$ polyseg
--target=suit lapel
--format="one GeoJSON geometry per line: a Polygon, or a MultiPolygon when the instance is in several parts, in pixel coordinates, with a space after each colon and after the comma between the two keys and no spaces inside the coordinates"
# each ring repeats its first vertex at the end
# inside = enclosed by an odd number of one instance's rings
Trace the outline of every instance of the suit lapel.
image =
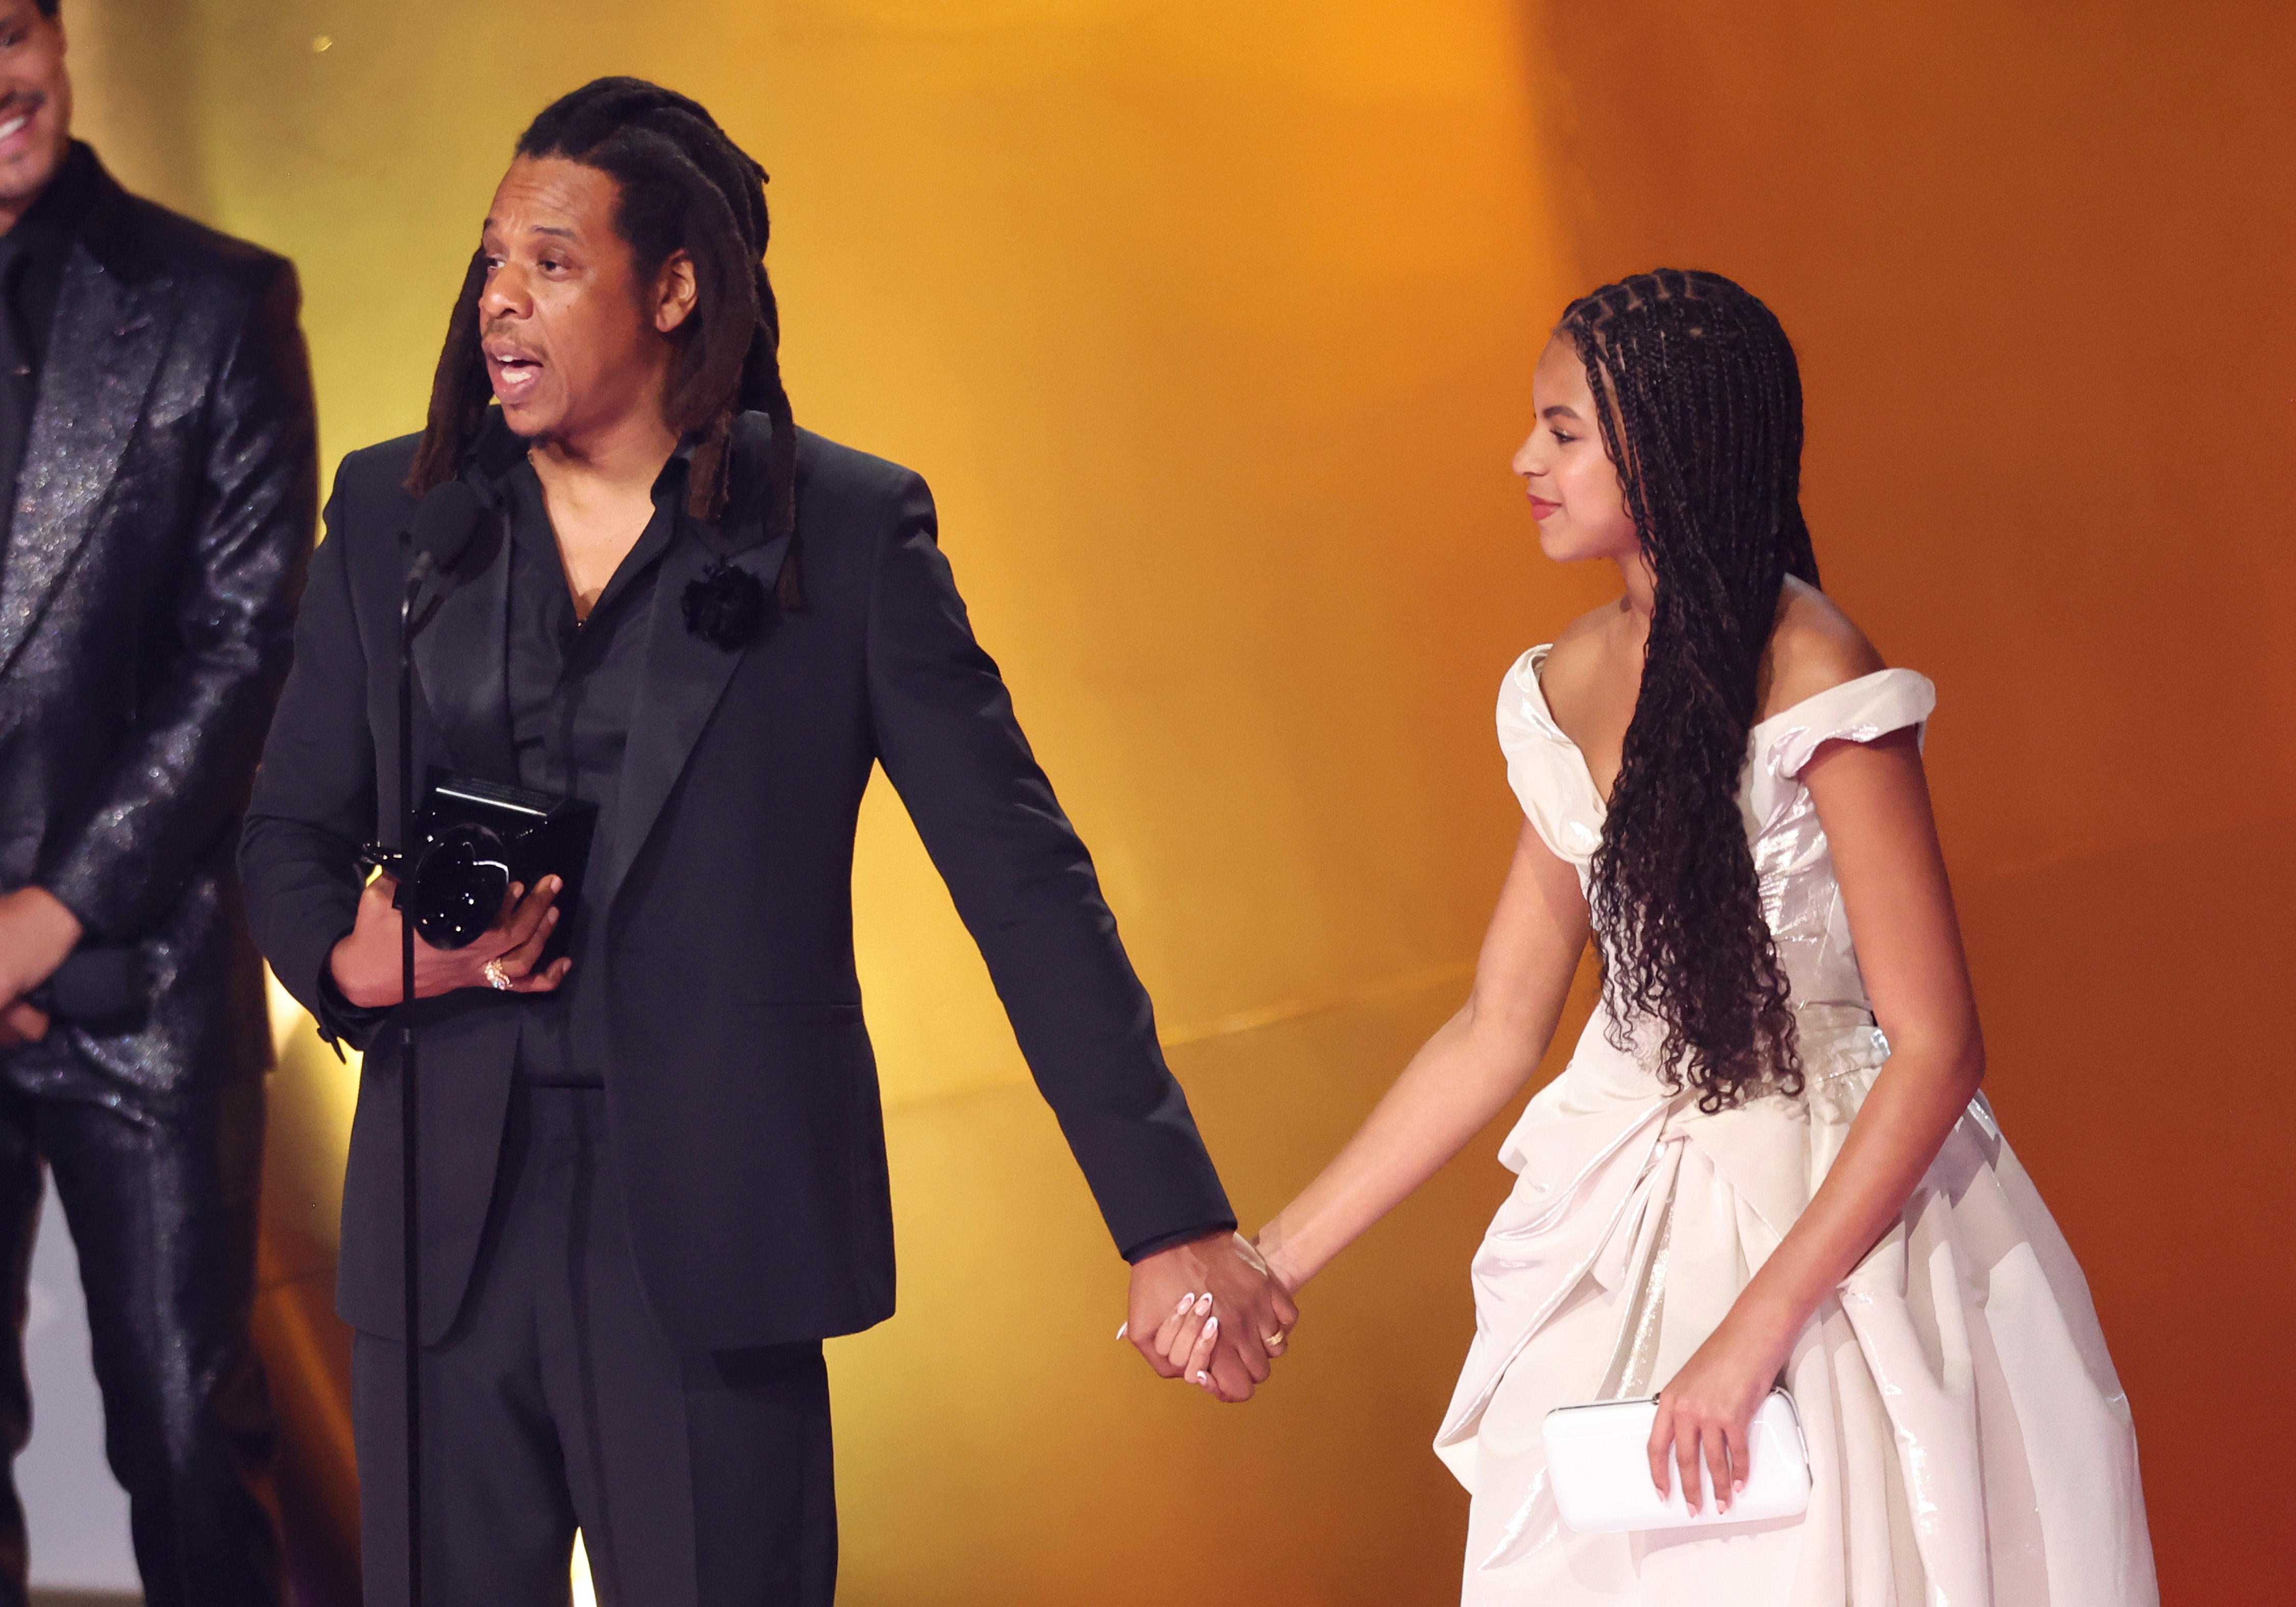
{"type": "Polygon", "coordinates": [[[487,513],[472,546],[452,572],[453,582],[414,643],[416,684],[453,768],[468,775],[508,780],[515,767],[507,698],[507,660],[510,553],[506,513],[487,513]]]}
{"type": "MultiPolygon", "coordinates": [[[[727,650],[687,630],[684,620],[683,594],[720,556],[720,549],[689,525],[663,555],[651,603],[643,667],[635,697],[628,738],[607,841],[603,881],[597,890],[595,908],[609,909],[747,649],[727,650]]],[[[734,553],[726,561],[753,574],[770,589],[789,541],[784,537],[734,553]]]]}
{"type": "Polygon", "coordinates": [[[131,283],[80,243],[72,249],[60,291],[50,348],[29,430],[0,586],[0,675],[6,672],[94,529],[109,498],[175,325],[180,304],[175,282],[161,275],[131,283]]]}

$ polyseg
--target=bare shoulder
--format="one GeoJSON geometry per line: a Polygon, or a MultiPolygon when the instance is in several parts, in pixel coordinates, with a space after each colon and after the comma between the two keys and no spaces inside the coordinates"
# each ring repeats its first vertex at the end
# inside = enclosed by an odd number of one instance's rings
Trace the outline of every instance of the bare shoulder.
{"type": "Polygon", "coordinates": [[[1616,602],[1600,605],[1574,619],[1556,636],[1541,672],[1541,682],[1548,690],[1551,703],[1555,688],[1570,689],[1582,688],[1600,677],[1608,655],[1609,639],[1619,609],[1616,602]]]}
{"type": "Polygon", "coordinates": [[[1778,617],[1768,647],[1762,705],[1765,716],[1783,710],[1819,693],[1888,667],[1881,654],[1856,623],[1828,595],[1800,579],[1789,577],[1782,595],[1778,617]]]}

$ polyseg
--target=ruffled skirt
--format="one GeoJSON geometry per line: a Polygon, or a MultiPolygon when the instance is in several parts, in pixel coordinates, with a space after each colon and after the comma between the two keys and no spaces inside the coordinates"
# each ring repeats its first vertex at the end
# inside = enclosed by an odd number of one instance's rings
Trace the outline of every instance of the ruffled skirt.
{"type": "Polygon", "coordinates": [[[1689,1530],[1580,1536],[1561,1528],[1546,1482],[1540,1423],[1558,1405],[1652,1393],[1690,1357],[1791,1226],[1832,1162],[1888,1048],[1866,1018],[1802,1017],[1806,1093],[1707,1116],[1604,1041],[1598,1012],[1567,1072],[1534,1098],[1501,1153],[1520,1178],[1473,1262],[1479,1330],[1436,1448],[1472,1495],[1463,1600],[1470,1607],[1563,1607],[1575,1603],[1687,1607],[2131,1607],[2158,1603],[2131,1421],[2079,1265],[1980,1096],[1973,1101],[1893,1227],[1814,1316],[1796,1342],[1786,1372],[1812,1457],[1813,1498],[1800,1519],[1689,1530]]]}

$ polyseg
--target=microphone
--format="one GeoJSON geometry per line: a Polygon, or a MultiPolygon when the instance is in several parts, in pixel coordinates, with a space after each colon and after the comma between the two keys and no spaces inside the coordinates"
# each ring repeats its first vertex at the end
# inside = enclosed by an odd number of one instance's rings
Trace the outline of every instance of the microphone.
{"type": "MultiPolygon", "coordinates": [[[[422,1607],[423,1597],[423,1511],[422,1416],[422,1250],[419,1208],[421,1119],[414,924],[410,910],[401,920],[402,1002],[399,1010],[404,1389],[406,1411],[406,1505],[409,1607],[422,1607]]],[[[400,850],[412,864],[417,830],[414,767],[414,640],[439,606],[438,598],[418,617],[414,605],[427,581],[437,572],[452,570],[469,546],[479,527],[481,503],[471,486],[459,480],[448,480],[423,495],[406,536],[414,551],[401,604],[398,696],[398,807],[400,850]]]]}
{"type": "Polygon", "coordinates": [[[424,495],[417,507],[410,535],[415,555],[409,578],[410,587],[418,586],[434,572],[452,570],[472,542],[478,527],[480,507],[477,495],[467,483],[458,479],[444,481],[424,495]]]}

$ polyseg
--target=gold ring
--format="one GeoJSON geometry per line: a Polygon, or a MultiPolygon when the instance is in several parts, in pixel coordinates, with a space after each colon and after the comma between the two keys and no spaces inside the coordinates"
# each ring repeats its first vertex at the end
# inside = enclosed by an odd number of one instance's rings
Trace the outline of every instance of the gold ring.
{"type": "Polygon", "coordinates": [[[499,991],[508,991],[512,989],[513,984],[504,971],[499,957],[486,962],[482,967],[482,973],[491,988],[499,991]]]}
{"type": "Polygon", "coordinates": [[[1264,1347],[1273,1349],[1285,1345],[1288,1341],[1288,1336],[1281,1333],[1272,1336],[1264,1336],[1263,1342],[1264,1347]]]}

